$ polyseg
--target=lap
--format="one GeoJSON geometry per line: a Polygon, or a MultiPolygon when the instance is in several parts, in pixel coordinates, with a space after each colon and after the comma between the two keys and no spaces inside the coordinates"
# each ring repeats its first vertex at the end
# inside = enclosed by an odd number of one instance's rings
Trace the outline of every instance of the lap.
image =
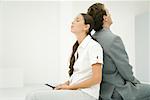
{"type": "Polygon", "coordinates": [[[119,93],[115,90],[114,89],[111,99],[114,100],[123,100],[123,99],[119,93]]]}
{"type": "Polygon", "coordinates": [[[79,90],[36,90],[38,91],[34,91],[30,93],[26,96],[26,100],[63,100],[61,99],[68,100],[96,100],[96,99],[83,92],[79,90]]]}

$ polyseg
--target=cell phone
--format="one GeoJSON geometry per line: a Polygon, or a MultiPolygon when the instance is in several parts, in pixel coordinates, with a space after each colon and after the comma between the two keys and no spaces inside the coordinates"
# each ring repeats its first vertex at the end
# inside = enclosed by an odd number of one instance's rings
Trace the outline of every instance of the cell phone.
{"type": "Polygon", "coordinates": [[[47,86],[52,87],[50,88],[55,89],[55,86],[50,85],[48,84],[44,84],[47,86]]]}

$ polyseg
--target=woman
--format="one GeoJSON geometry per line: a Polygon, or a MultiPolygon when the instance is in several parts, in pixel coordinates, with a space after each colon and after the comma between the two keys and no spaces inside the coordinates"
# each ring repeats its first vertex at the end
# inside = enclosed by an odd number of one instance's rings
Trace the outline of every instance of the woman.
{"type": "Polygon", "coordinates": [[[46,91],[35,92],[29,95],[28,95],[26,100],[58,100],[64,98],[62,99],[69,100],[78,100],[76,99],[83,100],[98,100],[99,96],[99,90],[100,86],[99,86],[102,79],[102,72],[103,56],[103,52],[101,47],[100,44],[93,39],[90,33],[92,30],[94,25],[93,19],[90,15],[81,13],[76,17],[72,23],[71,28],[71,32],[74,33],[77,39],[77,40],[73,46],[72,54],[71,55],[69,69],[69,73],[70,77],[68,81],[67,81],[63,84],[56,86],[55,90],[51,91],[52,90],[46,91]]]}

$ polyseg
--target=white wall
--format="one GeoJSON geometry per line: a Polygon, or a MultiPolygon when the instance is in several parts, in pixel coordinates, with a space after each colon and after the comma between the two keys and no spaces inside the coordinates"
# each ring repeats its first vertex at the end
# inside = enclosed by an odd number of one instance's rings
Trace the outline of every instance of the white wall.
{"type": "Polygon", "coordinates": [[[23,71],[24,77],[24,83],[27,84],[38,84],[46,82],[56,82],[58,79],[59,75],[57,74],[59,69],[58,67],[59,63],[59,53],[58,55],[59,49],[59,17],[59,3],[57,2],[3,2],[3,14],[2,12],[3,18],[3,31],[2,35],[3,47],[2,46],[3,52],[3,65],[0,67],[7,68],[21,68],[25,71],[23,71]]]}
{"type": "Polygon", "coordinates": [[[24,80],[23,82],[24,79],[23,76],[23,72],[22,68],[18,68],[14,67],[13,68],[9,67],[10,68],[0,68],[0,88],[6,88],[19,87],[23,87],[24,83],[23,84],[24,80]]]}

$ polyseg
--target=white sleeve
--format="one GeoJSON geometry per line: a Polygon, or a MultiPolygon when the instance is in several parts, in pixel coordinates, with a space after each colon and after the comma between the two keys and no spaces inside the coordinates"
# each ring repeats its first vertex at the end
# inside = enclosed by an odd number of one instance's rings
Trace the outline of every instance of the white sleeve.
{"type": "Polygon", "coordinates": [[[91,46],[89,49],[89,56],[90,64],[92,65],[98,63],[104,64],[103,63],[103,52],[102,48],[100,44],[98,44],[91,46]]]}

